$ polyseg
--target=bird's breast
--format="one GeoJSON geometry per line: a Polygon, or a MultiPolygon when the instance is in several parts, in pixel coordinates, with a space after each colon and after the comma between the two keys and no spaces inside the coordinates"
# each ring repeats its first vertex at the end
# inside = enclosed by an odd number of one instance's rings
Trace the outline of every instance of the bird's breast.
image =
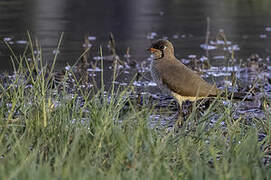
{"type": "Polygon", "coordinates": [[[157,85],[163,92],[170,93],[170,90],[164,85],[162,81],[162,77],[161,77],[162,75],[160,71],[159,70],[158,62],[156,62],[152,61],[151,66],[151,75],[153,80],[157,85]]]}

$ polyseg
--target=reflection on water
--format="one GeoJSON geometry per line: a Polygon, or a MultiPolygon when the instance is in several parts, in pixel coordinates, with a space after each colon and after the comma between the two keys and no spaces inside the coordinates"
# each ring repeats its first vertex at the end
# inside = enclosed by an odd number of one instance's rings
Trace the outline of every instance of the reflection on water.
{"type": "MultiPolygon", "coordinates": [[[[144,51],[152,39],[163,38],[168,38],[172,40],[175,45],[177,58],[186,58],[190,55],[196,55],[198,58],[204,56],[206,49],[210,50],[211,56],[218,57],[218,55],[212,53],[212,48],[216,47],[213,43],[218,43],[215,38],[219,31],[223,31],[226,35],[229,42],[231,42],[238,58],[246,58],[253,52],[265,57],[270,55],[270,47],[271,25],[270,21],[271,13],[268,8],[271,4],[267,0],[245,2],[240,0],[232,1],[195,0],[191,1],[186,0],[164,1],[144,0],[132,1],[118,0],[111,3],[104,0],[96,1],[93,4],[86,0],[79,1],[63,0],[4,0],[0,2],[0,22],[1,26],[0,33],[0,38],[7,40],[17,52],[21,51],[25,45],[26,35],[27,30],[31,31],[34,37],[37,37],[43,47],[45,59],[52,62],[58,39],[62,31],[65,33],[58,60],[58,67],[63,68],[66,63],[73,64],[83,51],[83,38],[88,34],[92,45],[90,55],[97,56],[99,47],[101,44],[104,50],[104,54],[108,53],[107,49],[108,35],[111,32],[115,35],[118,52],[122,58],[129,46],[132,58],[137,61],[141,61],[147,58],[148,54],[144,51]],[[205,40],[207,26],[206,17],[210,17],[210,43],[206,47],[205,40]]],[[[10,69],[9,56],[10,52],[2,42],[0,48],[0,71],[2,71],[10,69]]],[[[222,65],[213,60],[214,65],[222,65]]]]}

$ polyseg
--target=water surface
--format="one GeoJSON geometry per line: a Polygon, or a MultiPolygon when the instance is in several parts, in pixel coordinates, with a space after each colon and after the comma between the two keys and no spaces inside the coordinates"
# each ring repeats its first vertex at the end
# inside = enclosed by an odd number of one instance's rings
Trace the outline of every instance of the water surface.
{"type": "MultiPolygon", "coordinates": [[[[58,60],[58,67],[62,68],[67,62],[71,64],[79,57],[82,52],[83,40],[86,35],[95,36],[97,39],[92,42],[94,46],[90,55],[97,56],[99,44],[104,48],[105,54],[107,53],[108,34],[112,32],[115,36],[117,42],[117,46],[120,55],[123,55],[128,47],[130,47],[132,57],[138,61],[142,61],[149,56],[144,50],[150,43],[150,38],[169,38],[174,42],[176,49],[176,55],[180,58],[186,58],[190,55],[195,55],[198,57],[205,55],[205,51],[200,45],[205,43],[206,29],[207,27],[206,18],[210,16],[210,39],[214,39],[219,31],[223,30],[227,36],[228,40],[237,45],[239,49],[235,54],[240,58],[246,59],[252,53],[256,53],[261,56],[266,57],[270,55],[271,17],[270,7],[271,3],[265,0],[257,1],[245,1],[239,0],[235,1],[191,0],[160,1],[148,0],[131,1],[119,0],[112,2],[103,0],[92,2],[84,0],[80,1],[62,0],[2,0],[0,3],[0,26],[1,24],[0,35],[1,39],[9,38],[13,48],[19,52],[25,45],[26,35],[27,29],[31,32],[33,37],[37,38],[42,45],[46,61],[52,61],[53,53],[61,33],[65,33],[58,60]],[[155,36],[149,36],[153,31],[155,36]]],[[[10,70],[9,57],[10,53],[2,42],[0,48],[0,71],[10,70]]],[[[213,59],[214,63],[219,60],[213,59]]]]}
{"type": "MultiPolygon", "coordinates": [[[[263,83],[261,85],[266,92],[270,92],[271,86],[267,81],[270,77],[270,67],[271,7],[271,2],[267,0],[222,0],[218,1],[210,0],[175,0],[169,1],[159,0],[145,0],[131,1],[123,0],[107,1],[103,0],[90,2],[86,0],[77,1],[67,0],[1,0],[0,5],[0,37],[1,41],[0,46],[0,72],[12,71],[10,57],[11,53],[3,41],[8,43],[17,55],[22,53],[27,43],[27,31],[29,31],[33,39],[37,39],[42,48],[43,60],[50,64],[52,62],[61,33],[64,33],[64,38],[61,44],[57,61],[57,71],[67,68],[67,64],[73,65],[80,56],[84,50],[84,39],[88,38],[91,47],[88,62],[100,62],[100,45],[104,55],[110,55],[108,44],[110,32],[115,36],[117,52],[121,60],[128,62],[126,52],[128,47],[130,51],[129,61],[137,63],[133,66],[121,66],[123,75],[113,83],[125,86],[137,71],[147,77],[136,81],[132,84],[145,94],[145,91],[160,92],[155,84],[151,79],[149,72],[150,58],[145,49],[150,46],[151,42],[160,38],[169,39],[174,43],[176,55],[180,60],[192,68],[197,63],[201,63],[209,58],[212,67],[200,70],[203,77],[216,82],[219,87],[231,86],[231,77],[234,73],[242,83],[244,88],[259,77],[263,83]],[[249,57],[253,54],[260,63],[259,68],[255,65],[251,68],[247,68],[249,57]],[[224,33],[224,40],[218,33],[224,33]],[[207,36],[208,29],[211,33],[207,36]],[[232,58],[232,62],[227,60],[232,58]]],[[[105,83],[112,82],[112,62],[105,62],[105,83]]],[[[99,77],[100,66],[87,69],[91,76],[99,77]]]]}

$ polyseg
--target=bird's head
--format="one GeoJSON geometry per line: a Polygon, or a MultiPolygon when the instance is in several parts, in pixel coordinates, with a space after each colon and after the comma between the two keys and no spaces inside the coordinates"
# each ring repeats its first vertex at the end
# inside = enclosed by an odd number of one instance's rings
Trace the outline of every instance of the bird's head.
{"type": "Polygon", "coordinates": [[[156,60],[164,58],[169,58],[174,57],[174,48],[171,42],[167,40],[160,40],[156,41],[156,42],[152,44],[151,48],[148,49],[148,51],[150,51],[154,56],[154,60],[156,60]]]}

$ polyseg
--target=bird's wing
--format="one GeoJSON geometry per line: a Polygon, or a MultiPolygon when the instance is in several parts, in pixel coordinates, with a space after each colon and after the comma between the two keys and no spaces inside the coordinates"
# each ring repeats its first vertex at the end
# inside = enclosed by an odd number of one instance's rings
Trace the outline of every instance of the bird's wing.
{"type": "Polygon", "coordinates": [[[177,63],[172,63],[164,64],[164,68],[161,68],[161,79],[163,84],[167,86],[170,90],[182,96],[199,97],[213,96],[218,94],[219,90],[214,86],[216,85],[211,85],[209,84],[193,71],[181,63],[177,61],[175,62],[177,63]]]}

